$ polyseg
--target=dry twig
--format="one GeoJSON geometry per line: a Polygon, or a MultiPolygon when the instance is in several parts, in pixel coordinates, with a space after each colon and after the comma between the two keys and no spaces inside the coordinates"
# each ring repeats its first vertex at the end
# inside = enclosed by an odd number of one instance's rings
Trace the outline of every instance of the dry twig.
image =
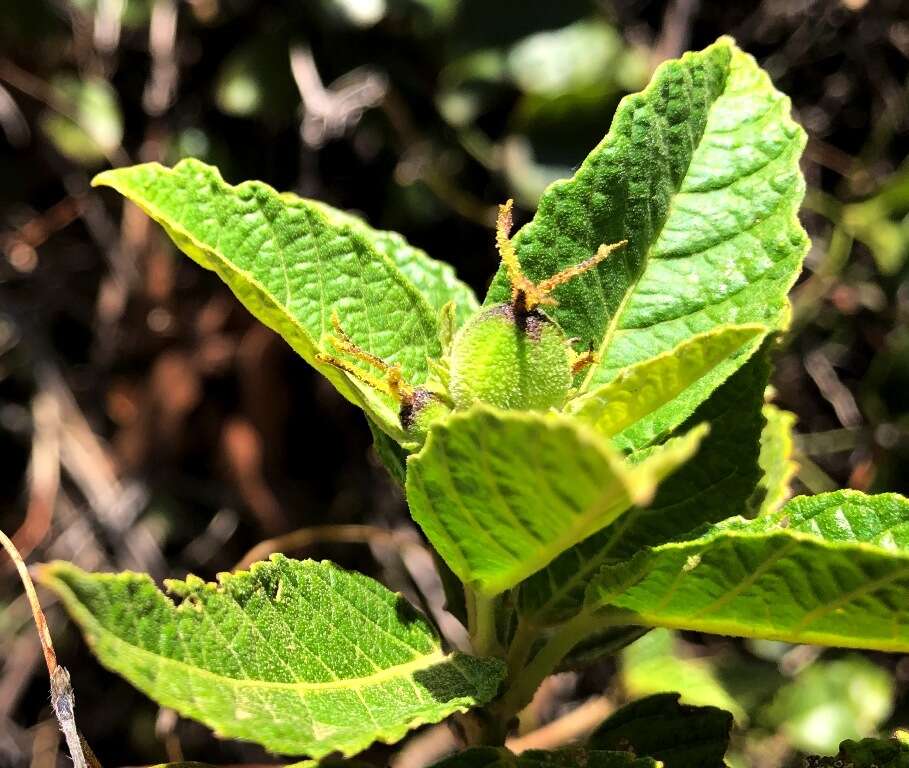
{"type": "Polygon", "coordinates": [[[58,664],[47,622],[32,581],[26,566],[14,544],[4,532],[0,531],[0,542],[14,562],[29,601],[50,678],[51,703],[60,728],[66,740],[75,768],[100,768],[96,759],[79,734],[77,729],[74,712],[75,708],[74,696],[68,671],[58,664]]]}

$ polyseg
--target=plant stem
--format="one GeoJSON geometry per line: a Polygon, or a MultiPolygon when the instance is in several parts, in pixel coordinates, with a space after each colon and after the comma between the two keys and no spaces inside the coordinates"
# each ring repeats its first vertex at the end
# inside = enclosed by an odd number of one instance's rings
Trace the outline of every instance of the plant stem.
{"type": "Polygon", "coordinates": [[[523,671],[533,647],[534,642],[540,633],[540,629],[521,618],[519,622],[509,647],[506,659],[509,679],[513,679],[523,671]]]}
{"type": "Polygon", "coordinates": [[[468,588],[468,627],[472,646],[474,654],[478,656],[501,656],[503,652],[497,636],[495,609],[495,598],[490,598],[468,588]]]}
{"type": "MultiPolygon", "coordinates": [[[[573,647],[590,635],[607,627],[613,622],[612,616],[582,612],[558,628],[525,668],[510,670],[510,685],[502,698],[494,708],[503,722],[507,722],[530,703],[538,687],[558,666],[561,661],[573,647]]],[[[517,653],[512,661],[518,662],[517,653]]],[[[524,652],[526,657],[529,646],[524,652]]],[[[529,630],[525,630],[525,634],[530,634],[529,630]]],[[[529,641],[522,639],[522,644],[529,641]]]]}

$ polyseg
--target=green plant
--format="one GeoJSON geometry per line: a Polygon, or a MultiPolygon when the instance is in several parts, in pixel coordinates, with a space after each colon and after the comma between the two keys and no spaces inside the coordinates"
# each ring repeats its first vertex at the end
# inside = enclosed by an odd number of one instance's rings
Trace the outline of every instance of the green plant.
{"type": "Polygon", "coordinates": [[[773,342],[789,321],[788,291],[799,272],[808,241],[795,216],[805,187],[797,166],[805,135],[789,116],[789,104],[750,57],[723,38],[708,48],[660,66],[646,90],[623,101],[609,133],[572,178],[549,187],[533,220],[509,239],[510,206],[503,207],[496,236],[503,263],[482,306],[452,271],[393,233],[377,231],[351,215],[252,182],[230,187],[212,167],[187,159],[172,169],[149,164],[103,172],[94,183],[113,187],[160,223],[183,252],[221,277],[256,316],[275,330],[368,417],[380,458],[405,489],[412,516],[451,572],[451,608],[463,601],[472,653],[447,651],[431,622],[375,581],[325,562],[295,561],[279,555],[208,585],[196,577],[166,583],[174,603],[141,574],[88,574],[65,562],[44,566],[40,579],[60,596],[100,659],[154,699],[233,738],[253,741],[283,755],[353,756],[375,741],[394,742],[412,728],[459,713],[468,748],[444,766],[722,765],[732,716],[715,709],[684,707],[671,695],[637,701],[602,725],[585,746],[515,757],[503,745],[512,723],[548,674],[616,653],[652,626],[885,651],[909,651],[909,502],[895,495],[867,496],[849,490],[785,502],[791,470],[786,449],[792,419],[765,404],[773,342]]]}

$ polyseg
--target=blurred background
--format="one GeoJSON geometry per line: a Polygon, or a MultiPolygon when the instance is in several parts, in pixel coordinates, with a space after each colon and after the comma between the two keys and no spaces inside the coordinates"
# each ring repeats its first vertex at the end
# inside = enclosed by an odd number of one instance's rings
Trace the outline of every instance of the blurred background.
{"type": "MultiPolygon", "coordinates": [[[[251,319],[216,277],[184,259],[143,215],[88,183],[94,173],[112,165],[195,156],[217,164],[230,182],[253,178],[363,214],[376,227],[398,230],[436,257],[447,260],[482,294],[496,266],[492,230],[495,205],[513,195],[525,221],[547,182],[570,174],[607,129],[619,98],[642,87],[658,62],[731,33],[768,70],[810,135],[803,165],[809,188],[802,219],[814,242],[793,297],[793,331],[776,359],[777,404],[797,414],[797,492],[819,492],[840,487],[909,492],[909,200],[909,3],[904,0],[673,0],[275,0],[3,0],[0,21],[0,522],[31,563],[66,557],[89,569],[143,569],[158,578],[231,569],[258,541],[321,525],[282,544],[282,548],[368,572],[444,617],[428,558],[410,525],[400,493],[372,454],[364,419],[272,334],[251,319]]],[[[626,699],[677,684],[690,702],[725,705],[749,728],[736,731],[734,766],[799,765],[798,753],[835,752],[838,741],[909,724],[909,658],[653,632],[612,662],[558,677],[545,686],[522,726],[533,743],[553,746],[626,699]],[[581,704],[555,735],[535,729],[581,704]]],[[[44,594],[58,653],[73,675],[80,725],[105,766],[149,764],[182,757],[225,764],[274,762],[257,748],[220,742],[200,726],[177,719],[98,666],[58,607],[44,594]]],[[[67,766],[49,710],[46,672],[18,581],[5,561],[0,571],[0,766],[67,766]]],[[[420,732],[403,751],[379,747],[367,756],[376,765],[418,768],[446,747],[445,727],[420,732]]]]}

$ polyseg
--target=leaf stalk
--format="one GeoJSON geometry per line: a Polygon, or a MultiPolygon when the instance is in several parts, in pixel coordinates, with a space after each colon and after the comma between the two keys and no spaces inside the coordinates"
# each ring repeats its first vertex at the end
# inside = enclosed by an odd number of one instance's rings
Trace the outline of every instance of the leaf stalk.
{"type": "MultiPolygon", "coordinates": [[[[501,699],[493,707],[503,722],[508,722],[530,703],[536,691],[543,681],[556,670],[564,657],[580,642],[590,635],[603,630],[615,623],[614,618],[611,614],[582,612],[558,627],[530,662],[521,669],[510,670],[509,686],[501,699]]],[[[512,660],[515,664],[519,658],[516,652],[512,660]]],[[[527,644],[528,640],[521,638],[521,645],[527,644]]],[[[511,649],[513,654],[515,647],[514,642],[511,649]]],[[[529,629],[525,633],[531,635],[529,629]]]]}

